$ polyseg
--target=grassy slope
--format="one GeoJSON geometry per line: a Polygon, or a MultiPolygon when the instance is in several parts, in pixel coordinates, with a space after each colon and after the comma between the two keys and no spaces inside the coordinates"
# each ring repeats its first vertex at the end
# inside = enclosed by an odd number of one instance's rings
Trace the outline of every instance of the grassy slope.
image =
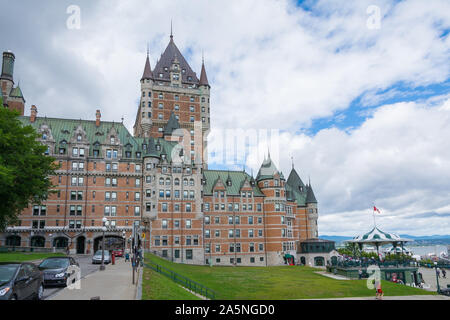
{"type": "Polygon", "coordinates": [[[190,293],[184,289],[179,286],[174,282],[170,279],[148,268],[144,268],[142,287],[142,300],[201,300],[198,297],[190,293]]]}
{"type": "MultiPolygon", "coordinates": [[[[375,291],[367,289],[366,280],[336,280],[314,273],[317,269],[306,267],[291,267],[287,266],[273,267],[220,267],[196,266],[176,264],[148,254],[145,256],[155,262],[204,285],[216,291],[218,299],[265,299],[269,300],[286,299],[338,298],[343,297],[354,297],[375,296],[375,291]]],[[[383,281],[383,290],[386,296],[435,294],[427,291],[383,281]]]]}
{"type": "Polygon", "coordinates": [[[39,260],[44,259],[48,257],[61,256],[65,256],[64,254],[60,253],[25,253],[15,252],[12,252],[8,253],[0,253],[0,262],[17,262],[28,261],[39,260]]]}

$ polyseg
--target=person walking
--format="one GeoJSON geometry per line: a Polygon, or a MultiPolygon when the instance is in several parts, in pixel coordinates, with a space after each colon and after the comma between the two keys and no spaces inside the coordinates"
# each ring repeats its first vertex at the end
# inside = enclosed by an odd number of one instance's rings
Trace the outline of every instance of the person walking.
{"type": "Polygon", "coordinates": [[[381,287],[381,280],[377,280],[375,283],[376,293],[376,299],[378,300],[382,300],[384,294],[381,287]]]}
{"type": "Polygon", "coordinates": [[[438,268],[436,268],[436,273],[438,278],[440,278],[440,269],[438,268]]]}
{"type": "Polygon", "coordinates": [[[446,279],[446,270],[444,269],[442,269],[442,274],[444,279],[446,279]]]}
{"type": "Polygon", "coordinates": [[[361,266],[358,271],[359,278],[361,281],[362,277],[362,271],[361,266]]]}

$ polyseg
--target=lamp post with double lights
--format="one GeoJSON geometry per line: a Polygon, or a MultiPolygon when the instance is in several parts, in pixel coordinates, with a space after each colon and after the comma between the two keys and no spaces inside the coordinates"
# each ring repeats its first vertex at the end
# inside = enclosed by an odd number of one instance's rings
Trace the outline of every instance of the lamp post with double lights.
{"type": "Polygon", "coordinates": [[[123,257],[125,256],[126,246],[126,234],[125,230],[122,231],[123,247],[123,257]]]}
{"type": "Polygon", "coordinates": [[[104,243],[105,237],[105,233],[107,230],[108,225],[109,227],[109,222],[107,218],[105,217],[101,220],[103,221],[103,225],[102,229],[103,233],[102,242],[102,259],[100,269],[100,271],[104,271],[105,270],[104,259],[105,241],[104,243]]]}
{"type": "Polygon", "coordinates": [[[435,268],[435,272],[437,284],[437,292],[439,295],[440,291],[440,288],[438,276],[437,267],[437,263],[436,261],[434,262],[435,268]]]}

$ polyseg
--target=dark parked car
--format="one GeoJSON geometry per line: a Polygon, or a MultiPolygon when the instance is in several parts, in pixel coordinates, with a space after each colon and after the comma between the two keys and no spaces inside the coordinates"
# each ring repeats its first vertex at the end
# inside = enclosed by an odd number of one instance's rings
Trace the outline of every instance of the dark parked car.
{"type": "MultiPolygon", "coordinates": [[[[67,284],[67,280],[71,274],[72,274],[76,271],[73,269],[68,271],[69,266],[78,267],[79,269],[79,264],[71,257],[52,257],[44,259],[38,267],[43,273],[44,279],[44,285],[47,286],[51,285],[66,286],[67,284]]],[[[74,276],[74,278],[72,282],[76,281],[74,276]]]]}
{"type": "Polygon", "coordinates": [[[24,300],[33,298],[40,300],[42,299],[44,290],[43,281],[43,274],[33,263],[5,262],[0,263],[0,300],[24,300]]]}

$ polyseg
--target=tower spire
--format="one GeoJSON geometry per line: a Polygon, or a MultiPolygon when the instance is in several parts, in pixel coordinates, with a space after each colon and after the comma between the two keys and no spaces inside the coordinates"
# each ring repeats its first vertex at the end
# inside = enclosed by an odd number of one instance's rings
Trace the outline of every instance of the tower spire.
{"type": "Polygon", "coordinates": [[[173,40],[173,22],[171,18],[171,26],[170,39],[173,40]]]}

